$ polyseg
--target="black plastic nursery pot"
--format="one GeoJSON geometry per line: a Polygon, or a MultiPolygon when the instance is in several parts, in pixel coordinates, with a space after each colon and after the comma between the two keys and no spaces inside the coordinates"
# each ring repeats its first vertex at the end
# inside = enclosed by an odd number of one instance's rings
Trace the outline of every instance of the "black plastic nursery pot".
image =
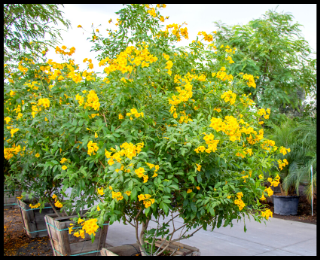
{"type": "Polygon", "coordinates": [[[297,215],[298,205],[300,196],[278,196],[274,195],[273,197],[274,205],[274,214],[285,215],[297,215]]]}

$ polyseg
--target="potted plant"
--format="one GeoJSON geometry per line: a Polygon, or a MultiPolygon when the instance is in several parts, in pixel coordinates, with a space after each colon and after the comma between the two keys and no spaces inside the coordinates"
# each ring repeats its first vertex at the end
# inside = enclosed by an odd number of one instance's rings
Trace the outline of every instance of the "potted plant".
{"type": "MultiPolygon", "coordinates": [[[[312,187],[310,169],[312,164],[315,170],[316,168],[316,144],[315,123],[309,119],[303,119],[299,121],[294,121],[289,118],[279,127],[272,124],[274,132],[270,137],[277,141],[280,144],[289,146],[290,154],[283,153],[284,160],[278,159],[278,166],[281,171],[282,181],[280,185],[281,193],[273,196],[274,198],[274,213],[284,215],[297,215],[298,206],[300,194],[299,193],[299,188],[303,183],[307,183],[307,187],[308,187],[302,195],[306,195],[309,201],[311,201],[311,188],[312,187]],[[285,166],[290,162],[289,168],[285,166]]],[[[315,180],[316,178],[316,170],[315,172],[315,180]]]]}

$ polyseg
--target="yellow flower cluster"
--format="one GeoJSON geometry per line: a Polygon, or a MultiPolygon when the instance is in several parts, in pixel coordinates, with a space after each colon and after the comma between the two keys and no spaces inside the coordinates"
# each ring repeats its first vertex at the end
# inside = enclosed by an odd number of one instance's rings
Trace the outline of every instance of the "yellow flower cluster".
{"type": "Polygon", "coordinates": [[[95,152],[98,151],[99,147],[98,148],[97,143],[93,143],[92,141],[89,141],[88,145],[87,143],[88,151],[87,153],[90,157],[92,153],[94,156],[95,154],[95,152]]]}
{"type": "Polygon", "coordinates": [[[12,128],[10,131],[11,136],[12,138],[14,134],[18,131],[19,131],[19,128],[12,128]]]}
{"type": "Polygon", "coordinates": [[[244,74],[243,77],[243,79],[248,80],[247,83],[248,86],[251,87],[256,88],[256,86],[253,75],[248,74],[244,74]]]}
{"type": "Polygon", "coordinates": [[[225,50],[227,53],[231,53],[231,51],[234,55],[236,48],[233,48],[233,51],[231,47],[227,45],[225,48],[225,50]]]}
{"type": "Polygon", "coordinates": [[[229,80],[227,81],[231,82],[233,79],[233,77],[230,73],[229,75],[225,72],[226,68],[224,67],[223,67],[216,73],[212,73],[212,77],[215,77],[223,81],[229,80]]]}
{"type": "Polygon", "coordinates": [[[120,193],[122,192],[116,192],[112,191],[112,199],[117,199],[117,201],[121,201],[123,198],[122,194],[120,193]]]}
{"type": "MultiPolygon", "coordinates": [[[[17,146],[16,147],[14,143],[13,147],[9,148],[4,148],[4,158],[7,160],[11,159],[14,155],[14,154],[17,155],[21,150],[21,146],[19,145],[17,146]]],[[[22,150],[25,150],[25,146],[24,149],[22,150]]]]}
{"type": "Polygon", "coordinates": [[[168,73],[171,77],[172,72],[171,69],[173,65],[173,62],[169,60],[166,62],[166,67],[164,68],[168,70],[167,74],[168,73]]]}
{"type": "MultiPolygon", "coordinates": [[[[91,219],[86,221],[83,219],[79,218],[78,220],[78,224],[81,224],[82,228],[82,229],[74,233],[75,238],[76,237],[80,237],[84,239],[85,237],[85,232],[90,235],[93,234],[94,237],[99,227],[97,224],[97,219],[91,219]]],[[[71,234],[72,233],[73,225],[71,222],[69,229],[69,234],[71,234]]]]}
{"type": "Polygon", "coordinates": [[[262,217],[265,217],[268,221],[269,217],[273,217],[273,214],[271,210],[269,209],[265,210],[267,211],[261,211],[261,212],[262,217]]]}
{"type": "Polygon", "coordinates": [[[260,128],[259,133],[258,135],[256,131],[251,132],[254,134],[255,134],[256,139],[255,137],[254,139],[250,133],[250,136],[246,138],[249,143],[250,144],[252,145],[256,143],[257,142],[259,142],[262,138],[263,140],[263,136],[264,132],[262,128],[261,130],[260,128]]]}
{"type": "Polygon", "coordinates": [[[82,105],[84,102],[84,97],[83,97],[78,94],[77,93],[76,98],[77,102],[78,100],[79,106],[83,106],[82,105]]]}
{"type": "Polygon", "coordinates": [[[62,208],[63,207],[62,203],[58,200],[56,195],[54,193],[52,197],[55,201],[55,204],[54,205],[59,208],[62,208]]]}
{"type": "MultiPolygon", "coordinates": [[[[134,108],[130,110],[130,113],[127,113],[126,116],[130,116],[130,120],[134,119],[132,118],[132,114],[133,115],[137,118],[141,117],[139,116],[144,117],[144,113],[143,112],[139,113],[138,112],[135,108],[134,108]]],[[[119,118],[120,120],[120,115],[119,118]]]]}
{"type": "Polygon", "coordinates": [[[183,25],[179,25],[174,23],[172,24],[170,24],[166,26],[166,29],[165,34],[168,35],[169,29],[173,28],[172,33],[174,35],[177,37],[177,41],[181,41],[180,33],[185,39],[188,39],[188,34],[187,27],[183,28],[180,27],[183,25]]]}
{"type": "Polygon", "coordinates": [[[268,182],[270,182],[270,186],[277,187],[279,185],[280,181],[280,177],[277,173],[277,175],[274,179],[273,181],[272,178],[268,178],[268,180],[267,178],[268,182]]]}
{"type": "Polygon", "coordinates": [[[89,69],[93,69],[94,66],[91,59],[89,59],[85,58],[83,61],[84,63],[88,61],[88,65],[89,69]]]}
{"type": "Polygon", "coordinates": [[[280,153],[283,153],[281,154],[285,155],[288,153],[286,152],[290,152],[290,148],[286,148],[282,146],[280,148],[280,153]]]}
{"type": "Polygon", "coordinates": [[[238,121],[237,120],[237,119],[232,116],[226,116],[224,121],[220,118],[212,118],[211,121],[210,127],[211,127],[218,132],[221,131],[228,135],[231,141],[233,142],[237,140],[240,141],[241,133],[238,121]]]}
{"type": "Polygon", "coordinates": [[[126,143],[126,142],[121,145],[120,144],[120,148],[123,148],[118,152],[117,153],[115,149],[111,148],[111,152],[105,150],[105,157],[109,159],[108,162],[109,165],[113,165],[115,159],[117,162],[121,162],[122,158],[120,157],[125,156],[131,160],[132,160],[132,158],[136,156],[140,153],[142,148],[144,147],[144,143],[137,143],[137,145],[133,145],[132,143],[126,143]],[[112,154],[112,152],[115,152],[113,155],[112,154]]]}
{"type": "Polygon", "coordinates": [[[248,148],[245,150],[240,151],[242,152],[238,152],[237,151],[236,156],[243,158],[245,158],[245,157],[248,153],[250,157],[252,154],[252,149],[248,148]]]}
{"type": "Polygon", "coordinates": [[[50,104],[50,100],[47,98],[42,98],[38,100],[38,106],[43,106],[45,108],[49,108],[50,104]]]}
{"type": "Polygon", "coordinates": [[[103,194],[104,196],[104,192],[102,187],[97,189],[98,194],[102,196],[103,194]]]}
{"type": "Polygon", "coordinates": [[[234,61],[233,61],[231,56],[229,56],[226,58],[227,62],[228,60],[230,64],[234,63],[234,61]]]}
{"type": "Polygon", "coordinates": [[[37,208],[41,206],[40,205],[42,204],[38,203],[34,205],[30,204],[29,205],[31,209],[37,208]]]}
{"type": "Polygon", "coordinates": [[[245,206],[245,204],[242,200],[243,194],[242,192],[238,192],[237,194],[237,198],[238,199],[234,200],[234,204],[236,204],[239,208],[240,212],[245,206]]]}
{"type": "MultiPolygon", "coordinates": [[[[181,87],[176,87],[176,88],[179,93],[179,95],[177,96],[173,95],[171,100],[169,97],[169,104],[171,104],[170,113],[172,114],[173,112],[173,117],[176,118],[177,118],[176,107],[174,106],[176,106],[183,102],[187,102],[188,100],[192,98],[193,93],[192,92],[192,86],[190,83],[192,79],[193,78],[191,74],[187,75],[182,79],[181,80],[185,82],[184,89],[181,89],[181,87]]],[[[185,115],[182,117],[180,117],[180,123],[185,122],[187,123],[188,122],[193,120],[189,119],[183,112],[181,113],[185,115]]],[[[177,79],[179,79],[179,77],[175,77],[175,82],[179,84],[181,82],[177,79]]]]}
{"type": "Polygon", "coordinates": [[[25,74],[28,70],[28,68],[22,66],[21,63],[23,62],[20,61],[18,66],[18,70],[21,71],[25,76],[25,74]]]}
{"type": "Polygon", "coordinates": [[[143,67],[147,67],[152,63],[157,61],[158,59],[157,57],[150,54],[147,48],[149,46],[144,44],[138,49],[133,46],[126,47],[128,48],[119,54],[117,58],[112,61],[108,59],[103,61],[107,61],[109,62],[109,66],[104,69],[104,72],[108,74],[114,71],[118,70],[122,72],[123,73],[129,72],[130,74],[133,69],[133,67],[141,65],[143,61],[143,67]],[[128,65],[128,61],[130,64],[132,65],[128,65]]]}
{"type": "Polygon", "coordinates": [[[143,201],[143,203],[145,207],[146,208],[150,207],[153,203],[154,205],[155,199],[151,199],[151,195],[147,194],[140,194],[139,196],[138,194],[139,201],[143,201]]]}
{"type": "Polygon", "coordinates": [[[69,160],[65,158],[62,158],[60,162],[62,164],[66,162],[67,161],[69,160]]]}
{"type": "Polygon", "coordinates": [[[235,102],[236,98],[236,94],[231,91],[230,89],[229,91],[225,92],[221,95],[221,99],[225,99],[223,100],[227,103],[228,101],[232,106],[235,102]]]}
{"type": "Polygon", "coordinates": [[[279,165],[280,170],[282,170],[287,164],[288,166],[288,162],[285,158],[283,161],[279,160],[277,161],[279,165]]]}
{"type": "Polygon", "coordinates": [[[251,93],[247,96],[246,94],[241,95],[244,97],[242,98],[240,98],[240,102],[246,107],[250,106],[254,104],[254,103],[255,102],[248,97],[252,94],[251,93]]]}
{"type": "Polygon", "coordinates": [[[159,169],[160,168],[159,165],[156,165],[149,163],[146,162],[146,163],[149,167],[150,169],[155,168],[154,173],[155,174],[151,177],[157,177],[158,176],[157,172],[159,169]]]}
{"type": "Polygon", "coordinates": [[[69,52],[64,51],[66,48],[67,50],[67,47],[63,45],[61,48],[61,50],[59,46],[56,46],[56,50],[54,51],[58,54],[59,53],[63,55],[67,55],[71,56],[74,52],[75,54],[75,47],[71,47],[69,50],[69,52]]]}
{"type": "Polygon", "coordinates": [[[7,124],[11,121],[11,118],[10,117],[7,117],[3,119],[5,120],[7,124]]]}
{"type": "MultiPolygon", "coordinates": [[[[24,85],[29,87],[30,89],[37,90],[40,88],[36,86],[36,84],[40,84],[36,81],[32,81],[32,83],[28,83],[28,82],[24,84],[24,85]]],[[[43,67],[42,65],[40,68],[43,67]]]]}
{"type": "Polygon", "coordinates": [[[151,9],[147,11],[151,16],[156,17],[156,15],[155,8],[151,8],[151,9]]]}
{"type": "Polygon", "coordinates": [[[261,145],[261,148],[265,150],[270,151],[271,149],[271,147],[275,146],[275,142],[272,140],[268,140],[264,141],[261,145]]]}
{"type": "Polygon", "coordinates": [[[261,116],[263,116],[263,114],[265,119],[269,119],[270,111],[269,107],[267,110],[263,109],[259,109],[258,113],[257,114],[261,116]]]}
{"type": "Polygon", "coordinates": [[[210,133],[208,136],[206,133],[202,133],[206,136],[203,138],[208,146],[206,149],[205,146],[200,146],[194,150],[197,153],[206,151],[208,153],[215,152],[217,149],[217,145],[219,142],[219,140],[214,140],[214,135],[210,133]]]}
{"type": "Polygon", "coordinates": [[[265,191],[266,191],[269,197],[273,195],[273,189],[272,191],[271,187],[269,187],[264,190],[265,191]]]}
{"type": "Polygon", "coordinates": [[[198,35],[203,35],[204,36],[204,40],[209,42],[213,41],[213,36],[209,34],[208,35],[205,31],[202,31],[198,32],[198,35]]]}
{"type": "Polygon", "coordinates": [[[201,165],[197,164],[196,163],[197,169],[197,171],[201,171],[201,165]]]}
{"type": "Polygon", "coordinates": [[[97,224],[97,219],[92,219],[85,221],[82,227],[83,230],[87,232],[86,233],[90,235],[93,234],[94,237],[95,235],[95,234],[99,227],[97,224]]]}
{"type": "MultiPolygon", "coordinates": [[[[84,106],[84,108],[89,107],[93,108],[95,110],[99,110],[100,105],[98,96],[97,95],[95,91],[94,90],[90,90],[88,95],[87,96],[87,101],[84,106]]],[[[80,102],[79,103],[80,105],[80,102]]]]}

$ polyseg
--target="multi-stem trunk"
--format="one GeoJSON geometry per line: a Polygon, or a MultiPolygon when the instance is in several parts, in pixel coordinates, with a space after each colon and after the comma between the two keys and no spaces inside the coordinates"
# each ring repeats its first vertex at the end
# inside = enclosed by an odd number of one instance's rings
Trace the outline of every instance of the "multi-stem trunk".
{"type": "MultiPolygon", "coordinates": [[[[146,221],[141,223],[143,224],[142,225],[140,234],[138,243],[140,247],[140,251],[142,256],[147,256],[148,254],[146,253],[144,247],[145,249],[144,235],[146,230],[147,230],[150,219],[146,219],[146,221]]],[[[136,231],[138,234],[138,229],[137,231],[138,225],[136,225],[136,231]]]]}

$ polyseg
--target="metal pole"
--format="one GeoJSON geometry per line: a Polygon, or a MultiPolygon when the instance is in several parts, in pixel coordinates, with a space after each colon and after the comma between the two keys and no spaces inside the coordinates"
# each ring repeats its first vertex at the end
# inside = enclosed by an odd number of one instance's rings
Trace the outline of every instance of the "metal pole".
{"type": "Polygon", "coordinates": [[[311,166],[311,194],[312,198],[311,199],[311,203],[312,215],[313,217],[313,178],[312,165],[311,166]]]}

